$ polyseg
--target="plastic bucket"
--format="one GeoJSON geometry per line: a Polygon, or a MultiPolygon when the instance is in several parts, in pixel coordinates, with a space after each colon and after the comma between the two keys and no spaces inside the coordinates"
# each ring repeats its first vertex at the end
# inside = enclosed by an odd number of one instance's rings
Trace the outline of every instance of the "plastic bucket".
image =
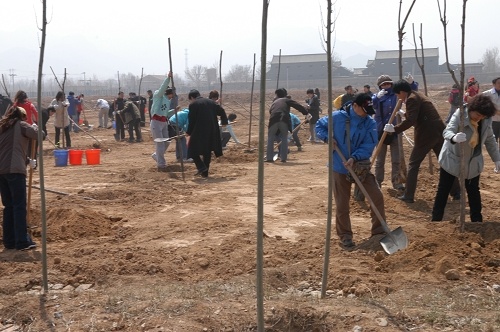
{"type": "Polygon", "coordinates": [[[55,164],[55,166],[67,166],[68,162],[68,151],[66,150],[54,150],[55,164]]]}
{"type": "Polygon", "coordinates": [[[83,150],[69,150],[69,161],[70,165],[80,165],[82,164],[83,150]]]}
{"type": "Polygon", "coordinates": [[[100,154],[101,150],[99,149],[90,149],[85,151],[87,163],[87,165],[96,165],[100,164],[100,154]]]}

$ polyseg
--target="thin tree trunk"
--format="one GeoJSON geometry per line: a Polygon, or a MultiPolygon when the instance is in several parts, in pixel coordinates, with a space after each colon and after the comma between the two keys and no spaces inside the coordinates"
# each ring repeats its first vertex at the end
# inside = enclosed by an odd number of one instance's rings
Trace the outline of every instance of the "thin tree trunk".
{"type": "Polygon", "coordinates": [[[248,147],[250,150],[251,146],[251,140],[252,126],[252,122],[253,102],[253,96],[254,90],[255,76],[256,58],[256,54],[254,53],[253,61],[252,80],[251,90],[250,103],[250,109],[249,114],[250,112],[249,126],[248,143],[248,147]]]}

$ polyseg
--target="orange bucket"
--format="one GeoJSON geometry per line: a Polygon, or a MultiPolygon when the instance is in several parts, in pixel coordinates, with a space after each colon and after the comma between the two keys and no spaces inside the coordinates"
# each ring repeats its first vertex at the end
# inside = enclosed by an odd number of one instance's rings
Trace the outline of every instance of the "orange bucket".
{"type": "Polygon", "coordinates": [[[87,163],[87,165],[96,165],[100,164],[100,154],[101,150],[99,149],[90,149],[85,151],[87,163]]]}
{"type": "Polygon", "coordinates": [[[82,164],[83,150],[69,150],[69,161],[70,165],[80,165],[82,164]]]}

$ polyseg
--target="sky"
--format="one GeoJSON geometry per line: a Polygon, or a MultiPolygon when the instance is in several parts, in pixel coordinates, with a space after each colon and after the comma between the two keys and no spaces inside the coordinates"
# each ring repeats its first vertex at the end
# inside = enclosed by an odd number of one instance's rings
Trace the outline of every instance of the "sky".
{"type": "MultiPolygon", "coordinates": [[[[183,78],[185,69],[198,65],[217,68],[222,53],[222,72],[224,76],[235,64],[252,66],[255,53],[258,68],[260,64],[263,0],[164,0],[119,1],[103,0],[47,0],[48,21],[43,74],[52,75],[50,67],[61,77],[65,68],[69,77],[80,80],[116,78],[116,74],[130,73],[140,76],[142,68],[145,74],[163,75],[169,71],[168,39],[170,37],[173,71],[183,78]]],[[[374,59],[376,50],[398,49],[398,20],[399,0],[337,0],[334,5],[335,31],[333,35],[336,47],[333,51],[347,68],[365,67],[367,59],[374,59]]],[[[269,0],[266,61],[271,61],[273,55],[307,54],[325,52],[321,35],[325,30],[327,0],[269,0]]],[[[39,49],[42,8],[42,0],[3,0],[1,7],[3,13],[0,28],[0,72],[7,78],[36,80],[39,60],[39,49]]],[[[497,0],[474,0],[467,3],[465,62],[480,62],[485,50],[500,46],[495,24],[498,20],[497,0]]],[[[436,0],[417,0],[406,24],[406,37],[402,47],[413,50],[412,22],[418,39],[422,22],[424,47],[440,47],[440,63],[445,62],[443,32],[436,0]]],[[[449,58],[452,63],[460,62],[462,0],[448,0],[447,10],[449,58]]],[[[411,0],[403,0],[402,13],[407,13],[411,0]]]]}

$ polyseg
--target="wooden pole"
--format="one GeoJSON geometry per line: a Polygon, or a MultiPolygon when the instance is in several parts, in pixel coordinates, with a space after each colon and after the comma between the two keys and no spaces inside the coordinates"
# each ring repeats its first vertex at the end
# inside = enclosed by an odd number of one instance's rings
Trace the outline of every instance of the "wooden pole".
{"type": "MultiPolygon", "coordinates": [[[[176,149],[179,149],[180,153],[179,152],[180,158],[181,168],[182,178],[185,183],[184,159],[182,148],[180,140],[176,140],[176,149]]],[[[169,60],[169,64],[170,72],[172,76],[171,79],[172,87],[173,91],[175,87],[174,85],[174,81],[172,65],[171,47],[170,38],[168,38],[169,60]]],[[[179,136],[179,125],[177,111],[177,106],[175,110],[176,130],[176,136],[179,136]]]]}
{"type": "Polygon", "coordinates": [[[280,88],[279,87],[280,68],[281,64],[281,48],[279,51],[278,66],[278,70],[276,82],[276,89],[280,88]]]}

